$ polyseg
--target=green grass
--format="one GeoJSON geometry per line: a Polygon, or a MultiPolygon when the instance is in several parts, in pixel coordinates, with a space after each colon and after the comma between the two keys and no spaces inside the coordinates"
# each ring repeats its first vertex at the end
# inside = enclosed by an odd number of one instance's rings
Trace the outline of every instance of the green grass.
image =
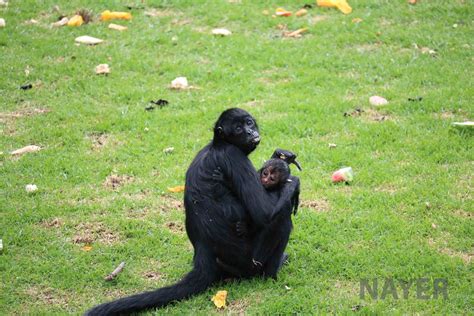
{"type": "Polygon", "coordinates": [[[12,1],[7,9],[0,6],[0,16],[6,20],[6,27],[0,30],[0,105],[1,109],[0,168],[0,236],[5,247],[0,257],[0,314],[78,314],[97,303],[175,282],[191,268],[192,249],[182,228],[184,215],[179,203],[183,194],[168,193],[166,188],[183,184],[185,172],[197,151],[210,140],[212,124],[222,110],[236,106],[249,110],[260,123],[263,141],[251,158],[257,167],[279,146],[297,152],[304,172],[293,172],[301,178],[303,207],[296,217],[288,251],[291,262],[280,272],[278,281],[251,280],[217,285],[203,294],[150,314],[228,314],[353,313],[351,309],[358,304],[362,314],[472,314],[474,307],[473,264],[473,135],[453,130],[451,122],[473,119],[473,1],[421,1],[413,7],[403,1],[349,0],[354,10],[348,17],[335,10],[313,8],[306,17],[272,18],[271,14],[279,5],[295,12],[304,2],[284,1],[142,1],[12,1]],[[449,299],[418,300],[412,287],[408,299],[359,299],[359,279],[373,277],[380,279],[447,278],[449,299]],[[105,9],[126,10],[123,2],[144,8],[132,9],[133,21],[116,23],[130,27],[123,33],[107,29],[107,23],[97,21],[77,28],[48,26],[61,14],[70,15],[84,7],[98,13],[105,9]],[[330,173],[343,166],[353,166],[356,178],[350,186],[330,184],[330,173]],[[228,290],[230,307],[218,313],[209,298],[220,288],[228,290]],[[196,90],[172,91],[167,86],[177,76],[186,76],[196,90]],[[283,38],[277,24],[286,24],[289,31],[308,26],[309,32],[299,39],[283,38]],[[88,35],[105,39],[105,43],[92,47],[74,45],[74,37],[88,35]],[[43,150],[14,159],[9,152],[30,144],[42,145],[43,150]],[[113,174],[132,177],[115,190],[103,185],[107,177],[113,174]],[[128,265],[115,281],[107,283],[102,279],[122,260],[128,265]],[[150,112],[143,110],[151,99],[168,99],[169,106],[150,112]],[[371,95],[383,95],[391,103],[374,109],[367,101],[371,95]],[[95,65],[108,62],[113,70],[108,77],[94,75],[95,65]],[[234,33],[222,39],[209,34],[213,27],[226,27],[234,33]],[[366,111],[360,116],[346,117],[342,114],[359,107],[366,111]],[[39,186],[38,192],[28,195],[23,187],[30,182],[39,186]],[[151,7],[166,13],[159,18],[144,15],[151,7]],[[437,55],[422,54],[421,46],[435,50],[437,55]],[[23,92],[18,86],[33,82],[34,88],[23,92]],[[34,109],[45,109],[49,112],[26,115],[34,109]],[[423,96],[422,102],[409,102],[407,98],[423,96]],[[173,154],[163,154],[163,148],[175,147],[173,154]],[[60,14],[51,10],[56,3],[60,5],[60,14]],[[81,249],[89,241],[92,251],[81,249]],[[336,149],[328,149],[328,143],[337,143],[336,149]],[[357,17],[364,20],[359,24],[350,21],[357,17]],[[39,24],[24,23],[35,18],[39,24]],[[375,120],[383,114],[387,120],[375,120]],[[100,134],[103,144],[96,144],[100,134]]]}

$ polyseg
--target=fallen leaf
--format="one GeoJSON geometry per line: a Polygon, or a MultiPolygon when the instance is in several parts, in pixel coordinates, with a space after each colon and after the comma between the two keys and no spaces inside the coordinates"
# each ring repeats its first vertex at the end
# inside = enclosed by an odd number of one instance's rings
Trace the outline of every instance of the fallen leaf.
{"type": "Polygon", "coordinates": [[[96,74],[109,74],[110,72],[110,68],[108,64],[100,64],[96,66],[95,69],[96,74]]]}
{"type": "Polygon", "coordinates": [[[232,34],[232,32],[224,28],[215,28],[217,29],[213,29],[212,32],[213,35],[228,36],[232,34]]]}
{"type": "Polygon", "coordinates": [[[108,28],[111,29],[119,31],[123,31],[128,29],[128,28],[124,26],[111,23],[111,24],[108,25],[108,28]]]}
{"type": "Polygon", "coordinates": [[[353,20],[352,18],[352,23],[358,24],[359,23],[363,21],[363,19],[359,18],[354,18],[353,20]]]}
{"type": "Polygon", "coordinates": [[[168,191],[171,192],[176,193],[183,192],[185,190],[185,186],[178,186],[174,187],[168,188],[168,191]]]}
{"type": "Polygon", "coordinates": [[[80,36],[75,39],[76,44],[77,43],[89,45],[95,45],[103,42],[103,40],[89,36],[80,36]]]}
{"type": "Polygon", "coordinates": [[[83,251],[91,251],[92,250],[92,246],[88,245],[86,245],[81,248],[83,251]]]}
{"type": "Polygon", "coordinates": [[[37,151],[41,150],[41,147],[34,145],[29,145],[22,148],[16,150],[10,153],[13,155],[21,155],[27,153],[37,152],[37,151]]]}
{"type": "Polygon", "coordinates": [[[222,308],[226,307],[227,290],[222,290],[215,293],[217,294],[213,296],[211,300],[212,300],[217,308],[222,308]]]}
{"type": "Polygon", "coordinates": [[[376,106],[380,106],[387,105],[388,103],[388,102],[385,98],[378,96],[371,96],[369,99],[370,104],[376,106]]]}

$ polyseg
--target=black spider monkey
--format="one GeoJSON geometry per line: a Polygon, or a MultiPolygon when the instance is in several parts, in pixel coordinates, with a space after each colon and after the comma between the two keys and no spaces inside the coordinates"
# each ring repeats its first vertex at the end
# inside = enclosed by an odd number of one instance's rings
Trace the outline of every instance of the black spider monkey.
{"type": "Polygon", "coordinates": [[[187,234],[194,248],[193,269],[176,284],[155,290],[119,299],[115,301],[99,305],[88,311],[85,315],[120,315],[129,314],[147,309],[161,307],[175,301],[187,298],[195,294],[202,292],[215,282],[230,276],[247,277],[262,275],[275,277],[282,263],[284,247],[290,232],[277,232],[273,239],[283,241],[275,248],[270,244],[271,252],[262,263],[262,267],[257,270],[252,262],[254,245],[252,239],[239,237],[235,230],[235,226],[238,221],[248,223],[258,230],[274,227],[278,230],[280,216],[289,217],[294,209],[295,196],[299,191],[299,178],[291,176],[292,181],[285,184],[280,191],[280,197],[275,204],[268,192],[261,185],[258,174],[247,156],[256,148],[260,141],[258,126],[254,118],[243,109],[233,108],[223,112],[215,123],[213,140],[198,153],[186,173],[184,200],[186,217],[185,222],[187,234]],[[227,182],[223,189],[217,194],[213,171],[220,168],[227,182]],[[230,272],[222,267],[229,267],[238,273],[230,272]]]}

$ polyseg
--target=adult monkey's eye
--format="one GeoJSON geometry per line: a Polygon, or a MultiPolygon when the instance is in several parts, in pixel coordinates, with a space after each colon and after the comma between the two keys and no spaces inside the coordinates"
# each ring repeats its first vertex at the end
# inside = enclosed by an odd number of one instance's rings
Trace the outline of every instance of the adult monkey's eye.
{"type": "Polygon", "coordinates": [[[251,126],[255,123],[250,119],[248,119],[246,123],[247,123],[247,125],[251,126]]]}

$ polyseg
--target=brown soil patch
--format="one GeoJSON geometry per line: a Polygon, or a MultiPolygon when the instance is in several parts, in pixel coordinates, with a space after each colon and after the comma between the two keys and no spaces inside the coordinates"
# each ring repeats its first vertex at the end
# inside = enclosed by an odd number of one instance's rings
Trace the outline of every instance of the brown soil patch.
{"type": "Polygon", "coordinates": [[[181,12],[178,12],[174,10],[164,9],[166,10],[159,10],[155,8],[153,8],[146,10],[144,13],[145,16],[156,17],[162,18],[161,17],[177,16],[181,15],[181,12]]]}
{"type": "Polygon", "coordinates": [[[330,210],[330,208],[328,200],[324,199],[321,199],[317,200],[303,200],[301,203],[300,207],[305,208],[309,208],[317,212],[326,212],[330,210]]]}
{"type": "Polygon", "coordinates": [[[143,277],[148,280],[153,281],[161,281],[165,279],[163,274],[159,272],[153,271],[150,271],[143,273],[143,277]]]}
{"type": "Polygon", "coordinates": [[[368,109],[364,111],[363,117],[368,120],[371,121],[378,122],[390,120],[391,118],[389,115],[383,114],[375,110],[371,109],[368,109]]]}
{"type": "Polygon", "coordinates": [[[50,112],[50,110],[49,109],[41,108],[26,108],[28,109],[24,109],[12,112],[0,112],[0,120],[4,119],[15,118],[27,117],[31,116],[38,115],[50,112]]]}
{"type": "Polygon", "coordinates": [[[126,175],[112,175],[108,176],[103,184],[106,188],[115,190],[116,189],[124,185],[133,181],[133,177],[126,175]]]}
{"type": "Polygon", "coordinates": [[[88,137],[92,142],[92,147],[94,150],[98,150],[102,147],[106,145],[109,137],[107,134],[103,133],[92,133],[88,135],[88,137]]]}
{"type": "Polygon", "coordinates": [[[454,213],[455,216],[468,219],[472,219],[474,217],[474,213],[473,212],[469,212],[462,210],[455,210],[454,213]]]}
{"type": "Polygon", "coordinates": [[[472,252],[468,253],[463,252],[455,250],[445,246],[445,242],[438,242],[431,238],[428,240],[428,244],[433,247],[438,251],[441,253],[450,257],[454,257],[459,258],[466,264],[470,264],[471,263],[474,256],[474,249],[472,252]]]}
{"type": "Polygon", "coordinates": [[[234,314],[241,315],[245,315],[245,313],[246,309],[250,306],[250,302],[248,300],[242,299],[239,299],[229,302],[227,309],[228,313],[232,315],[234,314]]]}
{"type": "Polygon", "coordinates": [[[38,303],[42,305],[49,305],[60,306],[64,308],[68,307],[68,296],[66,296],[62,293],[58,293],[56,290],[49,288],[37,286],[32,286],[25,290],[25,294],[31,297],[34,303],[38,303]]]}
{"type": "Polygon", "coordinates": [[[184,202],[173,197],[168,195],[163,195],[160,200],[162,203],[161,208],[163,211],[178,210],[184,210],[184,202]]]}
{"type": "Polygon", "coordinates": [[[322,15],[317,15],[313,17],[312,17],[310,21],[310,24],[313,25],[320,22],[327,20],[329,17],[330,16],[322,15]]]}
{"type": "Polygon", "coordinates": [[[119,241],[119,235],[107,228],[105,224],[98,222],[92,223],[80,223],[75,227],[77,234],[72,238],[72,242],[76,244],[90,244],[94,242],[99,242],[107,245],[111,245],[119,241]]]}
{"type": "Polygon", "coordinates": [[[184,231],[184,227],[182,223],[178,222],[167,222],[166,225],[167,228],[174,233],[183,233],[184,231]]]}
{"type": "Polygon", "coordinates": [[[63,223],[59,218],[55,218],[53,219],[48,221],[46,220],[41,222],[41,226],[45,227],[46,228],[59,228],[63,223]]]}

